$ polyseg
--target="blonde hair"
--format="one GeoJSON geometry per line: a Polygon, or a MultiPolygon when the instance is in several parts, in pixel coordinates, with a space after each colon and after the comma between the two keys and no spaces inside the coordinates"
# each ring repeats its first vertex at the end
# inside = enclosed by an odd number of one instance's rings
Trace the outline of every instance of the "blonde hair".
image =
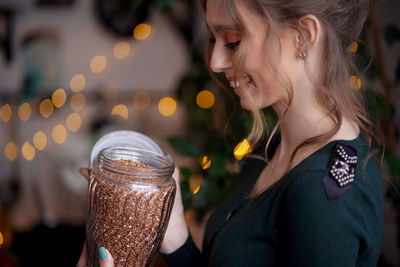
{"type": "MultiPolygon", "coordinates": [[[[268,27],[267,38],[276,33],[278,28],[287,27],[295,29],[304,37],[304,33],[298,24],[298,20],[307,14],[311,14],[317,17],[325,32],[324,49],[326,59],[321,82],[315,84],[319,89],[317,93],[317,100],[321,107],[325,108],[329,117],[333,120],[335,127],[324,133],[307,139],[298,145],[291,156],[291,162],[300,148],[310,145],[324,143],[337,133],[341,125],[344,116],[357,124],[366,137],[369,148],[376,142],[374,136],[374,126],[370,119],[366,109],[362,90],[353,90],[350,80],[350,74],[356,74],[361,77],[354,62],[353,54],[347,49],[353,42],[357,41],[368,15],[369,4],[367,0],[247,0],[242,3],[249,9],[265,18],[268,27]]],[[[246,54],[246,30],[235,5],[235,0],[218,0],[227,16],[238,29],[244,33],[240,46],[235,53],[234,65],[235,73],[239,73],[246,54]]],[[[267,126],[265,120],[263,110],[250,110],[254,118],[252,129],[248,137],[249,142],[254,145],[265,135],[267,126]]],[[[289,101],[286,112],[289,110],[293,96],[293,87],[289,79],[279,74],[271,63],[272,70],[287,91],[289,101]]],[[[212,46],[210,43],[206,51],[206,62],[209,68],[212,46]]],[[[272,137],[279,127],[279,120],[269,137],[266,150],[272,137]]],[[[206,9],[206,0],[201,0],[205,11],[206,9]]]]}

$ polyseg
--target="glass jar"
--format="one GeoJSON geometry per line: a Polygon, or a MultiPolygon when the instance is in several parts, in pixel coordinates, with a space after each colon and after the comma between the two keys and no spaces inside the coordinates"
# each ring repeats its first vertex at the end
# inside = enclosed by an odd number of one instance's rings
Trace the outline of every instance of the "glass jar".
{"type": "Polygon", "coordinates": [[[86,228],[89,267],[99,266],[98,248],[102,246],[109,250],[114,259],[115,266],[150,266],[154,264],[155,257],[165,233],[175,196],[176,184],[172,176],[174,169],[174,164],[172,160],[160,154],[136,148],[119,147],[105,148],[99,153],[90,177],[88,192],[89,207],[86,228]]]}

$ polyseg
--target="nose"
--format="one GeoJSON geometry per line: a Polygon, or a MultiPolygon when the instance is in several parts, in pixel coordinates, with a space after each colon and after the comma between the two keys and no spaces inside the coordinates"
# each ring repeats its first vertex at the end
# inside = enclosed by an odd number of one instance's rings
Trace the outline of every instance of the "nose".
{"type": "Polygon", "coordinates": [[[218,73],[223,72],[233,67],[232,60],[232,56],[230,52],[224,45],[218,42],[216,42],[212,51],[212,54],[210,62],[210,68],[213,72],[218,73]]]}

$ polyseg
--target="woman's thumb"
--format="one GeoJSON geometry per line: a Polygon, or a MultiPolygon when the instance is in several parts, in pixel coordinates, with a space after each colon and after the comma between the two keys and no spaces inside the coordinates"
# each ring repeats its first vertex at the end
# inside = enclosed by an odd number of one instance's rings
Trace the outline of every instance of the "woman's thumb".
{"type": "Polygon", "coordinates": [[[100,263],[100,267],[114,267],[114,261],[111,255],[108,250],[103,247],[99,247],[99,253],[100,263]]]}

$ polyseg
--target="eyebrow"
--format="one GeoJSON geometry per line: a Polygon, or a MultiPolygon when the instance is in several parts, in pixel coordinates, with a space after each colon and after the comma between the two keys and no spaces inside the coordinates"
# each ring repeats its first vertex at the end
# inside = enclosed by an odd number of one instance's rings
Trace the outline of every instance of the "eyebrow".
{"type": "MultiPolygon", "coordinates": [[[[215,25],[212,27],[216,33],[227,32],[238,31],[236,27],[229,25],[225,25],[219,24],[221,25],[215,25]]],[[[207,24],[208,31],[210,32],[210,28],[207,24]]]]}

